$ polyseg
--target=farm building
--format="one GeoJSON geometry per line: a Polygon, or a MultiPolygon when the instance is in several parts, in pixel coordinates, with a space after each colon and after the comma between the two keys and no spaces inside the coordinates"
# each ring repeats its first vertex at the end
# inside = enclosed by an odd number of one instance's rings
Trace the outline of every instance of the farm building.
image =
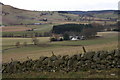
{"type": "Polygon", "coordinates": [[[70,40],[84,40],[86,38],[83,36],[69,36],[70,40]]]}
{"type": "Polygon", "coordinates": [[[70,40],[77,41],[75,40],[80,40],[78,38],[74,37],[70,40]]]}
{"type": "MultiPolygon", "coordinates": [[[[62,41],[65,40],[65,36],[59,34],[52,34],[51,38],[50,39],[51,41],[62,41]],[[52,39],[52,40],[51,40],[52,39]]],[[[68,36],[69,39],[68,40],[76,41],[76,40],[85,40],[85,37],[84,36],[68,36]]]]}
{"type": "Polygon", "coordinates": [[[41,25],[43,23],[34,23],[34,25],[41,25]]]}

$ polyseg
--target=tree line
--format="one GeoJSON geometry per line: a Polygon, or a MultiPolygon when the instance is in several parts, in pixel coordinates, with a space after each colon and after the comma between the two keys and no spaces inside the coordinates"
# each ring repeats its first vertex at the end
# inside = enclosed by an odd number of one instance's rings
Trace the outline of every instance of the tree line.
{"type": "Polygon", "coordinates": [[[96,35],[99,30],[100,32],[103,28],[103,26],[95,23],[91,24],[66,24],[53,26],[52,33],[57,34],[62,34],[64,37],[64,35],[73,36],[84,36],[88,38],[96,35]]]}
{"type": "Polygon", "coordinates": [[[90,28],[94,27],[90,24],[65,24],[61,25],[53,26],[53,28],[52,32],[58,34],[62,34],[66,32],[66,31],[69,32],[80,32],[84,29],[82,28],[90,28]]]}
{"type": "Polygon", "coordinates": [[[38,32],[29,33],[25,32],[26,33],[22,32],[24,33],[20,32],[22,33],[9,32],[3,32],[2,35],[2,37],[18,37],[27,38],[31,37],[29,38],[34,37],[49,37],[50,36],[50,32],[46,32],[42,33],[38,32]]]}

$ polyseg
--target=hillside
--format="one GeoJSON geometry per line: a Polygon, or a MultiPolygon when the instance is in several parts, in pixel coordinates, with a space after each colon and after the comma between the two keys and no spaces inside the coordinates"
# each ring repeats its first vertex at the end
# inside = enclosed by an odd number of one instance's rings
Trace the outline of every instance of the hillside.
{"type": "Polygon", "coordinates": [[[3,24],[7,25],[18,24],[26,24],[41,23],[49,23],[53,22],[64,21],[65,17],[64,17],[60,15],[58,14],[60,13],[55,12],[51,11],[53,12],[45,11],[32,11],[24,10],[12,7],[13,6],[6,5],[2,5],[2,10],[3,24]]]}
{"type": "Polygon", "coordinates": [[[84,16],[85,15],[91,17],[105,18],[112,18],[117,19],[118,18],[117,15],[117,10],[102,10],[98,11],[59,11],[59,13],[63,13],[74,14],[84,16]]]}
{"type": "Polygon", "coordinates": [[[37,23],[35,24],[41,23],[39,24],[49,23],[47,24],[55,23],[59,23],[57,24],[68,22],[86,22],[91,20],[91,21],[93,20],[98,21],[102,20],[111,21],[116,21],[117,19],[117,13],[116,15],[115,10],[111,10],[99,11],[34,11],[24,10],[13,7],[9,5],[5,5],[1,3],[2,7],[2,14],[1,13],[0,16],[1,14],[3,18],[3,24],[6,25],[13,25],[20,24],[18,25],[23,24],[29,24],[29,25],[33,24],[37,23]]]}

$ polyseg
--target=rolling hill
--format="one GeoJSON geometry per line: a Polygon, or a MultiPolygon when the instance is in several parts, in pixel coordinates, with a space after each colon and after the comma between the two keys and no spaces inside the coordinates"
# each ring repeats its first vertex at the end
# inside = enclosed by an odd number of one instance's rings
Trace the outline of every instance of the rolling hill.
{"type": "Polygon", "coordinates": [[[3,24],[7,25],[18,24],[25,24],[40,23],[49,23],[53,22],[64,21],[65,17],[64,17],[58,14],[60,13],[56,12],[51,11],[53,12],[47,11],[32,11],[24,10],[12,7],[13,6],[6,5],[2,5],[2,14],[1,14],[3,18],[3,24]]]}
{"type": "Polygon", "coordinates": [[[92,21],[94,17],[95,22],[96,20],[100,20],[115,21],[117,20],[117,16],[116,12],[115,14],[116,10],[111,10],[95,11],[32,11],[20,9],[13,7],[9,5],[5,5],[1,3],[2,7],[2,14],[1,13],[0,15],[2,15],[2,22],[5,25],[14,25],[18,24],[16,25],[29,24],[39,24],[37,23],[46,24],[56,23],[60,24],[58,23],[71,22],[80,22],[84,21],[85,22],[89,21],[90,17],[92,21]]]}

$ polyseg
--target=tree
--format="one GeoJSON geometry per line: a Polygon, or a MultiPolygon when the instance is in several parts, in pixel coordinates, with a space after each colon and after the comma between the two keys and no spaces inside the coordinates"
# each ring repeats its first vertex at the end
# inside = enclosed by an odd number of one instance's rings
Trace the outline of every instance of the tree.
{"type": "Polygon", "coordinates": [[[15,46],[18,48],[20,47],[20,42],[16,42],[15,46]]]}
{"type": "Polygon", "coordinates": [[[95,36],[97,33],[97,29],[95,28],[85,28],[87,29],[83,29],[81,33],[81,35],[87,37],[85,38],[89,38],[95,36]]]}
{"type": "Polygon", "coordinates": [[[38,37],[42,37],[42,34],[40,33],[39,32],[38,37]]]}
{"type": "Polygon", "coordinates": [[[39,45],[39,40],[35,37],[31,39],[33,40],[32,41],[34,45],[39,45]]]}
{"type": "Polygon", "coordinates": [[[50,32],[44,32],[43,36],[45,37],[49,37],[50,36],[50,32]]]}
{"type": "Polygon", "coordinates": [[[64,34],[66,32],[75,32],[76,34],[76,32],[80,33],[83,29],[84,28],[90,28],[94,27],[90,24],[85,24],[87,25],[83,24],[64,24],[62,25],[57,25],[53,26],[52,33],[59,34],[64,34]]]}
{"type": "Polygon", "coordinates": [[[66,33],[64,34],[63,35],[64,40],[70,40],[69,35],[66,33]]]}
{"type": "Polygon", "coordinates": [[[69,34],[71,36],[80,36],[78,35],[85,36],[87,38],[88,38],[92,37],[96,35],[99,30],[100,32],[103,28],[103,26],[99,24],[95,23],[91,23],[93,24],[69,24],[59,25],[53,26],[52,33],[57,34],[62,34],[64,38],[64,40],[70,40],[69,38],[69,34]]]}
{"type": "Polygon", "coordinates": [[[57,41],[57,39],[55,38],[50,38],[50,41],[57,41]]]}

